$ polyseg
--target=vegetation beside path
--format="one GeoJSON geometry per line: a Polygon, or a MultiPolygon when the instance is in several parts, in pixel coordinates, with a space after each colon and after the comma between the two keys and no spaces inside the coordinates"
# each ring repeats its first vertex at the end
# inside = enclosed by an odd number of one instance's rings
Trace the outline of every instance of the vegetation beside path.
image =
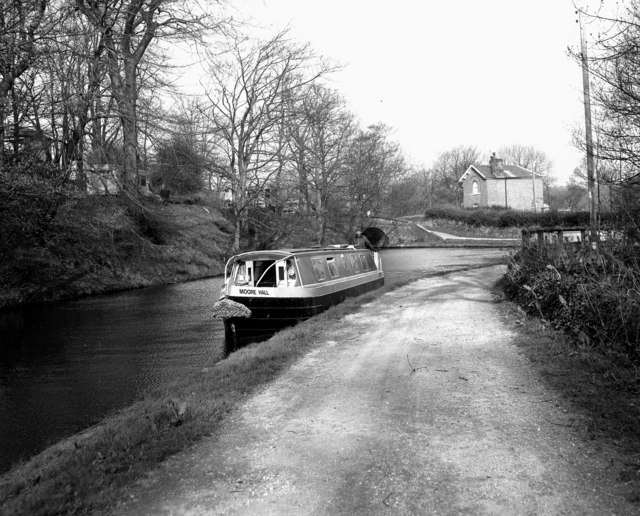
{"type": "Polygon", "coordinates": [[[537,316],[557,328],[564,330],[579,344],[593,349],[622,363],[630,363],[640,367],[640,257],[637,246],[622,245],[616,242],[600,242],[595,249],[589,246],[533,246],[523,248],[513,256],[502,284],[507,295],[530,313],[537,316]]]}
{"type": "MultiPolygon", "coordinates": [[[[528,314],[516,304],[505,303],[507,314],[519,329],[515,342],[542,379],[556,395],[542,402],[563,406],[568,413],[578,413],[586,415],[586,424],[580,426],[573,418],[566,421],[548,421],[553,424],[571,427],[583,441],[597,441],[600,448],[608,454],[610,461],[606,469],[622,484],[628,500],[637,504],[640,511],[640,404],[638,395],[640,391],[640,370],[636,365],[609,355],[605,355],[584,344],[578,344],[562,331],[552,329],[547,321],[528,314]]],[[[498,288],[499,296],[505,295],[498,288]]]]}
{"type": "Polygon", "coordinates": [[[586,439],[604,440],[619,450],[627,458],[617,462],[612,458],[611,468],[618,472],[620,481],[629,484],[630,498],[640,503],[640,257],[636,240],[613,239],[594,245],[525,247],[512,256],[506,274],[499,283],[504,295],[518,306],[521,314],[529,314],[540,328],[535,334],[545,336],[526,339],[522,346],[523,351],[532,359],[544,379],[577,407],[590,415],[590,424],[582,432],[586,439]]]}

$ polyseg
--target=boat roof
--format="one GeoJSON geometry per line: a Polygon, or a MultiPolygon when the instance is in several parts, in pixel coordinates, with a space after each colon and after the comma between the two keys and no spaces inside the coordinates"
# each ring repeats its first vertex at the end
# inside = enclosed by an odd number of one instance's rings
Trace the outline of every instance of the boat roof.
{"type": "Polygon", "coordinates": [[[365,249],[356,249],[354,246],[346,244],[341,244],[339,245],[334,245],[318,247],[301,248],[266,250],[256,250],[243,253],[233,256],[230,261],[239,259],[246,260],[283,259],[294,255],[311,254],[313,253],[324,254],[328,252],[341,252],[353,250],[364,251],[368,251],[365,249]]]}

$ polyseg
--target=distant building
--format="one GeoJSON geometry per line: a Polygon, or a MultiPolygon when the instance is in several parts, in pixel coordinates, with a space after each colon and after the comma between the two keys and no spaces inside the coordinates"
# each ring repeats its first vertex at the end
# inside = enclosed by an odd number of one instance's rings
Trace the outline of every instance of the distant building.
{"type": "MultiPolygon", "coordinates": [[[[84,181],[86,188],[86,192],[91,195],[117,195],[122,189],[122,184],[121,180],[122,170],[119,165],[110,163],[104,164],[96,164],[84,163],[83,178],[79,176],[77,165],[72,168],[69,178],[76,181],[84,181]]],[[[138,192],[143,195],[152,195],[150,180],[149,182],[146,171],[138,170],[138,192]]]]}
{"type": "Polygon", "coordinates": [[[55,153],[55,143],[53,139],[44,134],[44,132],[33,127],[18,127],[16,132],[15,125],[9,125],[5,127],[4,146],[11,151],[14,151],[16,142],[20,152],[25,152],[30,154],[37,159],[44,162],[51,158],[55,153]]]}
{"type": "Polygon", "coordinates": [[[522,167],[514,165],[505,165],[503,159],[498,158],[493,154],[488,165],[471,165],[465,172],[459,180],[463,189],[463,204],[465,208],[500,206],[520,210],[534,210],[539,212],[548,208],[543,199],[543,181],[542,176],[522,167]]]}
{"type": "Polygon", "coordinates": [[[109,194],[113,195],[118,194],[121,188],[119,180],[120,172],[118,165],[108,164],[85,164],[84,172],[86,184],[87,192],[92,195],[105,195],[109,194]]]}

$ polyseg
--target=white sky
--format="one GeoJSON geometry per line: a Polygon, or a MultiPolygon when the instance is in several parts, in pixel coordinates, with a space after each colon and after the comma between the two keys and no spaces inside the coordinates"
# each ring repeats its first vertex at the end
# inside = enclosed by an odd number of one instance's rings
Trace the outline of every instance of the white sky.
{"type": "Polygon", "coordinates": [[[554,163],[554,172],[563,183],[581,160],[581,153],[571,145],[571,131],[584,126],[581,69],[567,54],[567,46],[579,47],[579,29],[571,0],[243,0],[237,0],[232,3],[243,14],[275,30],[290,26],[296,39],[310,43],[318,53],[343,64],[346,68],[333,76],[333,87],[342,92],[363,126],[382,121],[394,129],[393,138],[399,142],[408,158],[416,164],[429,168],[439,154],[459,145],[475,145],[486,157],[502,146],[516,144],[530,145],[546,153],[554,163]]]}

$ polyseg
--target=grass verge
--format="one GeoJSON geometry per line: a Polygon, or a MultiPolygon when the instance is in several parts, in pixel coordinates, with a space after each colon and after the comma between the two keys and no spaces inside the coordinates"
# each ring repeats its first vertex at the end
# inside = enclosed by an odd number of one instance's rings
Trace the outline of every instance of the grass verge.
{"type": "Polygon", "coordinates": [[[224,417],[249,395],[274,378],[295,360],[320,344],[322,334],[329,322],[354,312],[363,304],[369,302],[383,292],[395,289],[405,283],[397,284],[351,299],[306,322],[278,333],[269,341],[248,346],[234,353],[228,358],[193,376],[144,394],[142,399],[94,427],[49,448],[26,463],[14,468],[0,478],[0,513],[37,515],[105,513],[126,494],[127,487],[164,459],[215,433],[224,417]]]}
{"type": "Polygon", "coordinates": [[[630,361],[622,362],[619,357],[606,356],[594,347],[572,341],[564,332],[552,329],[538,318],[528,315],[516,305],[510,302],[504,304],[510,319],[515,321],[520,329],[515,342],[539,374],[541,379],[563,400],[563,404],[587,416],[587,426],[577,429],[584,441],[595,441],[618,453],[612,453],[610,467],[624,487],[627,497],[631,502],[640,503],[640,369],[630,361]]]}

